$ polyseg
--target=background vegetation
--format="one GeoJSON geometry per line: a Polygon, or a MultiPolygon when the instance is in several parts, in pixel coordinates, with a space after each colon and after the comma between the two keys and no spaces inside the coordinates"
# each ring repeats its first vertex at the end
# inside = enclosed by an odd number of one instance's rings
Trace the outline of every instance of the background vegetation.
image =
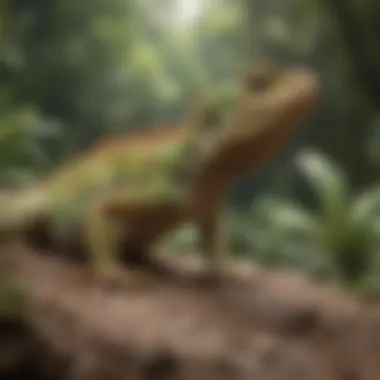
{"type": "MultiPolygon", "coordinates": [[[[127,129],[148,127],[154,124],[178,120],[192,103],[195,93],[203,86],[211,84],[226,86],[247,60],[265,58],[308,65],[318,70],[323,82],[323,91],[318,109],[293,140],[259,175],[245,178],[232,192],[223,217],[230,230],[231,250],[237,255],[244,255],[265,264],[296,267],[316,276],[352,286],[379,287],[380,196],[379,170],[380,162],[380,52],[378,19],[380,4],[378,0],[203,0],[134,0],[3,0],[0,5],[0,186],[18,187],[38,178],[72,155],[105,136],[127,129]]],[[[194,249],[195,232],[187,227],[164,244],[179,252],[194,249]]]]}

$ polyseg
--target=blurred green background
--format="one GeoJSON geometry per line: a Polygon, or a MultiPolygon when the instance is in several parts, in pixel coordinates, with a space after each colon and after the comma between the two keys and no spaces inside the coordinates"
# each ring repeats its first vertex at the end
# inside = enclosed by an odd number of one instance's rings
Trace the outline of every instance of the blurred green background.
{"type": "MultiPolygon", "coordinates": [[[[108,135],[127,129],[148,128],[154,124],[178,121],[194,102],[194,95],[206,86],[215,85],[227,88],[239,69],[252,59],[267,59],[310,66],[320,73],[323,91],[317,108],[289,144],[259,173],[242,180],[231,193],[223,213],[223,221],[229,231],[230,249],[234,256],[244,256],[269,266],[286,266],[300,269],[314,276],[348,286],[380,288],[380,148],[380,62],[379,27],[380,2],[376,0],[133,0],[2,0],[0,8],[0,185],[5,188],[22,186],[40,177],[68,158],[108,135]]],[[[177,252],[196,250],[196,232],[188,226],[164,242],[167,248],[177,252]]]]}

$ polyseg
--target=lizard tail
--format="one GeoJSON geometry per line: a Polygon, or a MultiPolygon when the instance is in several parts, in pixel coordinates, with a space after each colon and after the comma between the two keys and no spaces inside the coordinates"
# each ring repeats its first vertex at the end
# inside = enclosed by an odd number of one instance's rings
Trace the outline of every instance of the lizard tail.
{"type": "Polygon", "coordinates": [[[0,193],[0,241],[2,242],[7,241],[13,238],[15,234],[21,233],[45,216],[48,209],[48,203],[46,198],[38,191],[31,189],[30,190],[17,193],[0,193]]]}

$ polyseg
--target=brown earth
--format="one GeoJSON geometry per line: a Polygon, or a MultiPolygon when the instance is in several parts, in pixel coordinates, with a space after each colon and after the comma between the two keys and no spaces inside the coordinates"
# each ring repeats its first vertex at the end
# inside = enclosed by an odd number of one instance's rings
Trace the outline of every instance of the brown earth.
{"type": "Polygon", "coordinates": [[[27,322],[13,318],[0,318],[0,379],[6,379],[103,380],[124,379],[148,380],[152,379],[179,380],[244,380],[248,379],[271,380],[380,380],[380,315],[379,308],[340,291],[315,283],[303,276],[287,271],[271,271],[244,263],[231,264],[229,274],[223,282],[215,284],[204,282],[200,262],[189,258],[166,259],[169,272],[150,276],[150,281],[139,288],[106,290],[86,282],[83,268],[58,259],[31,252],[19,245],[1,248],[1,266],[25,279],[30,296],[32,317],[27,322]]]}

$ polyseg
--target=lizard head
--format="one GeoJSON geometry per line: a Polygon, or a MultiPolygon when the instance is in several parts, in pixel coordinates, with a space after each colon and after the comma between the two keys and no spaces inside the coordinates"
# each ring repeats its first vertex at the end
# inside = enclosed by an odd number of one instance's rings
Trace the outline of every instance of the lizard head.
{"type": "Polygon", "coordinates": [[[296,126],[307,114],[314,104],[318,93],[318,81],[317,76],[312,70],[284,68],[270,63],[258,63],[250,66],[243,74],[240,79],[241,90],[236,100],[236,106],[225,127],[225,136],[231,143],[241,140],[257,139],[261,135],[266,135],[272,131],[281,134],[282,129],[284,134],[289,134],[289,129],[296,126]]]}

